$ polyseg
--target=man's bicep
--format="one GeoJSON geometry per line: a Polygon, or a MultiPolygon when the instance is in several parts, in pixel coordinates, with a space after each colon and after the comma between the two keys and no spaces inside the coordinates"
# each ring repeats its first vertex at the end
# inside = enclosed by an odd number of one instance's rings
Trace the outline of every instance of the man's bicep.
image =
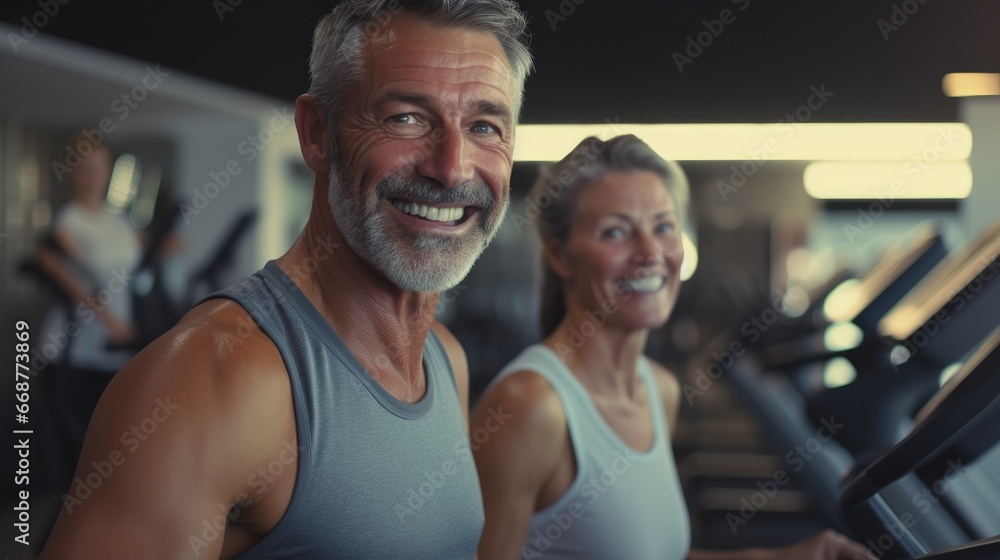
{"type": "Polygon", "coordinates": [[[211,525],[215,514],[225,510],[231,490],[220,483],[222,465],[206,453],[212,442],[200,406],[192,392],[171,387],[167,384],[139,386],[130,379],[116,380],[109,387],[94,414],[71,487],[63,499],[63,508],[46,549],[45,559],[77,558],[217,558],[222,545],[222,527],[208,543],[203,532],[205,520],[211,525]]]}

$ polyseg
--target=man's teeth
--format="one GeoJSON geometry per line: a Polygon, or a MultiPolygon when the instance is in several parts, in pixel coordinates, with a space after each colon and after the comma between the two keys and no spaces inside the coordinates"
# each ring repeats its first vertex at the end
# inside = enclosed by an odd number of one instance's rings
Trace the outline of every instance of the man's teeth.
{"type": "Polygon", "coordinates": [[[441,208],[397,200],[392,202],[396,208],[405,213],[427,219],[432,221],[445,222],[450,222],[460,220],[464,215],[465,207],[451,208],[441,208]]]}
{"type": "Polygon", "coordinates": [[[665,279],[661,276],[628,281],[624,281],[622,284],[624,288],[632,291],[651,292],[657,291],[664,285],[665,279]]]}

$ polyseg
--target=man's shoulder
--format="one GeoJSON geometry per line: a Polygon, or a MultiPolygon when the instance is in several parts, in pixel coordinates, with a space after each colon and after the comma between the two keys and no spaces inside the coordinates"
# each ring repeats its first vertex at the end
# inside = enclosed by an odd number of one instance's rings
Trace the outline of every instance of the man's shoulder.
{"type": "MultiPolygon", "coordinates": [[[[296,437],[290,385],[275,347],[262,334],[251,333],[236,350],[220,342],[222,335],[239,326],[243,310],[232,301],[210,301],[190,312],[179,324],[142,351],[117,374],[103,394],[91,420],[71,496],[55,533],[57,541],[66,551],[80,546],[89,550],[117,540],[119,536],[105,537],[109,528],[130,524],[130,551],[145,547],[161,548],[190,540],[187,535],[205,519],[211,519],[234,504],[239,504],[240,518],[234,523],[259,535],[274,527],[289,502],[296,469],[289,469],[265,489],[251,494],[249,486],[255,474],[275,460],[296,437]],[[90,486],[94,471],[89,466],[112,469],[115,476],[105,475],[98,486],[90,486]],[[85,513],[68,518],[75,508],[85,513]]],[[[214,537],[204,544],[217,558],[223,546],[214,537]]]]}
{"type": "Polygon", "coordinates": [[[218,365],[243,362],[249,358],[259,358],[266,354],[277,353],[277,348],[266,333],[259,326],[256,319],[237,301],[226,298],[214,298],[206,301],[196,306],[187,313],[173,330],[167,333],[165,350],[197,347],[218,365]]]}
{"type": "Polygon", "coordinates": [[[131,392],[140,394],[151,391],[167,392],[186,395],[189,400],[203,404],[199,407],[207,414],[233,412],[232,407],[240,408],[258,406],[269,392],[289,385],[287,373],[277,347],[237,302],[225,298],[208,301],[194,308],[173,328],[135,356],[116,377],[116,383],[129,386],[131,392]]]}

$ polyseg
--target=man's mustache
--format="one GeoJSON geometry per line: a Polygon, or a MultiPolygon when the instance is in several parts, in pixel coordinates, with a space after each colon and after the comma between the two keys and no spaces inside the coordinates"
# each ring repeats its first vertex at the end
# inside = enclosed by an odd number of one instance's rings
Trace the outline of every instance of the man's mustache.
{"type": "Polygon", "coordinates": [[[397,198],[429,205],[451,207],[477,207],[488,211],[492,209],[495,202],[488,186],[482,179],[468,180],[453,188],[445,188],[436,182],[424,179],[391,176],[379,182],[376,188],[376,197],[381,198],[397,198]]]}

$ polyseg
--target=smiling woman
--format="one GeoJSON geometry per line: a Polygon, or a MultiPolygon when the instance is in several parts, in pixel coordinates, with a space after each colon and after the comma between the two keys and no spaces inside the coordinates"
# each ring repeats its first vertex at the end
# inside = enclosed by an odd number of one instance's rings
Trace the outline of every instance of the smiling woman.
{"type": "Polygon", "coordinates": [[[489,410],[504,408],[510,416],[504,427],[473,451],[483,492],[486,524],[478,552],[481,560],[540,557],[573,559],[660,558],[673,560],[867,558],[863,547],[829,531],[790,547],[771,551],[755,549],[715,554],[690,550],[690,524],[671,447],[681,390],[674,375],[642,354],[651,329],[663,327],[672,312],[679,288],[683,251],[676,189],[685,182],[683,173],[632,134],[603,142],[588,137],[537,182],[532,198],[539,201],[538,229],[544,246],[546,269],[542,316],[544,340],[527,348],[499,372],[480,400],[472,420],[473,433],[487,425],[489,410]],[[557,177],[561,188],[554,194],[552,177],[557,177]],[[541,204],[540,191],[548,193],[548,203],[541,204]]]}
{"type": "Polygon", "coordinates": [[[475,452],[486,506],[487,524],[480,546],[480,558],[537,557],[543,553],[552,558],[685,558],[690,541],[689,524],[669,443],[676,407],[667,405],[677,394],[676,381],[661,367],[641,355],[649,330],[664,325],[676,301],[683,251],[673,188],[685,180],[677,165],[666,162],[639,139],[628,134],[603,142],[588,137],[536,183],[536,194],[557,179],[562,187],[541,210],[537,223],[545,251],[546,272],[542,316],[544,341],[527,349],[501,372],[487,390],[472,421],[473,428],[486,419],[483,411],[501,405],[513,411],[510,426],[475,452]],[[513,458],[533,457],[529,465],[513,458]]]}
{"type": "MultiPolygon", "coordinates": [[[[626,135],[604,142],[592,137],[584,140],[572,151],[538,180],[529,200],[541,200],[542,193],[556,178],[562,187],[558,196],[551,196],[551,202],[540,209],[536,224],[545,244],[547,253],[559,253],[571,242],[573,232],[582,233],[574,224],[581,220],[591,220],[589,227],[606,226],[605,230],[590,234],[604,236],[607,243],[625,235],[627,226],[634,230],[639,216],[608,212],[610,199],[620,199],[621,204],[634,206],[633,212],[644,209],[643,213],[660,210],[645,218],[656,231],[652,236],[667,240],[671,268],[683,259],[683,249],[680,244],[677,202],[673,189],[686,181],[683,172],[676,163],[666,161],[635,136],[626,135]],[[598,190],[601,194],[591,196],[590,190],[598,190]]],[[[551,333],[566,316],[565,281],[554,267],[552,260],[546,260],[543,289],[542,328],[546,335],[551,333]]],[[[623,274],[612,290],[623,299],[630,298],[632,292],[627,283],[647,279],[664,278],[671,286],[671,307],[679,282],[678,274],[663,275],[665,266],[657,266],[655,262],[644,262],[623,274]]]]}

